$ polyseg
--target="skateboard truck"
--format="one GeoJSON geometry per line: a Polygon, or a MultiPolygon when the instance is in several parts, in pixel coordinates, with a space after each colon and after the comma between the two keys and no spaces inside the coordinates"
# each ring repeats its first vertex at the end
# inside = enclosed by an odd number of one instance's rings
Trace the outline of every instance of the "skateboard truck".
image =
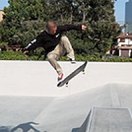
{"type": "Polygon", "coordinates": [[[66,85],[67,88],[69,83],[69,82],[67,82],[66,85]]]}
{"type": "Polygon", "coordinates": [[[82,71],[85,76],[85,70],[82,71]]]}

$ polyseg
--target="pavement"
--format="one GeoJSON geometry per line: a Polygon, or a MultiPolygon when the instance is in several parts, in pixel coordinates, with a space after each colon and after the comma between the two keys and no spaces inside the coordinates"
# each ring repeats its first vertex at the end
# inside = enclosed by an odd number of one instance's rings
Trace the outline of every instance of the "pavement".
{"type": "MultiPolygon", "coordinates": [[[[132,119],[131,115],[132,105],[132,63],[100,63],[94,62],[88,63],[86,70],[86,74],[80,74],[70,82],[68,87],[57,88],[56,74],[54,70],[50,66],[48,62],[6,61],[0,61],[0,90],[1,88],[0,97],[0,132],[7,132],[14,128],[14,131],[19,132],[24,126],[25,130],[36,131],[32,129],[34,128],[41,132],[107,132],[105,131],[113,132],[132,132],[132,125],[131,127],[132,119]]],[[[62,66],[65,72],[65,76],[72,72],[75,69],[84,63],[79,61],[76,65],[72,65],[68,62],[59,62],[62,66]]]]}

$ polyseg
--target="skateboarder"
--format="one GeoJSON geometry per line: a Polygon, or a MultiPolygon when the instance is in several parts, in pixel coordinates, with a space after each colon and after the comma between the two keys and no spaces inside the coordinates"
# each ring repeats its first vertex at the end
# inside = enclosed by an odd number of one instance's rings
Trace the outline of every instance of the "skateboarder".
{"type": "Polygon", "coordinates": [[[73,63],[75,63],[75,58],[74,51],[70,42],[67,36],[63,35],[64,32],[72,30],[86,30],[87,26],[83,24],[77,25],[68,25],[58,26],[56,22],[54,21],[48,21],[46,26],[46,30],[41,33],[37,38],[30,43],[29,42],[28,46],[24,49],[25,53],[35,49],[39,47],[43,47],[45,50],[47,58],[50,63],[54,68],[58,74],[58,81],[62,80],[63,78],[63,72],[61,67],[57,62],[61,56],[67,55],[68,59],[73,63]]]}

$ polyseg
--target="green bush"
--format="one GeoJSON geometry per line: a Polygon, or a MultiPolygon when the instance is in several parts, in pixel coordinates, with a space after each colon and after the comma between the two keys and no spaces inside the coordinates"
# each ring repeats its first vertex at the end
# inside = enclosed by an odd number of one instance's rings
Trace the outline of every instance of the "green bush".
{"type": "MultiPolygon", "coordinates": [[[[132,62],[132,58],[127,58],[115,56],[109,57],[107,57],[103,56],[105,57],[101,57],[98,55],[76,55],[76,60],[78,61],[82,61],[97,62],[132,62]]],[[[66,62],[67,58],[66,57],[62,57],[61,60],[64,61],[65,60],[66,62]]]]}
{"type": "Polygon", "coordinates": [[[0,60],[37,60],[37,56],[30,56],[30,57],[26,55],[25,55],[21,52],[7,51],[9,52],[3,51],[5,52],[1,52],[0,55],[0,60]]]}
{"type": "MultiPolygon", "coordinates": [[[[111,57],[102,57],[102,58],[97,54],[95,55],[76,55],[76,60],[78,61],[82,61],[97,62],[132,62],[132,58],[126,58],[113,56],[111,57]]],[[[0,60],[33,60],[38,61],[38,60],[42,61],[44,60],[44,56],[40,57],[36,54],[37,55],[32,55],[28,56],[24,54],[21,52],[7,51],[9,52],[5,51],[3,52],[1,52],[0,55],[0,60]]],[[[67,61],[67,57],[63,57],[59,60],[63,61],[67,61]]]]}

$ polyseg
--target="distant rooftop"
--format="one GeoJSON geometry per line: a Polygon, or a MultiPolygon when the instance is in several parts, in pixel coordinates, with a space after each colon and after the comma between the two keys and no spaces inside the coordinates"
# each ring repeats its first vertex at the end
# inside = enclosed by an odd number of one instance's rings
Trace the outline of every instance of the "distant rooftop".
{"type": "Polygon", "coordinates": [[[128,38],[132,39],[132,33],[122,33],[116,38],[128,38]]]}

